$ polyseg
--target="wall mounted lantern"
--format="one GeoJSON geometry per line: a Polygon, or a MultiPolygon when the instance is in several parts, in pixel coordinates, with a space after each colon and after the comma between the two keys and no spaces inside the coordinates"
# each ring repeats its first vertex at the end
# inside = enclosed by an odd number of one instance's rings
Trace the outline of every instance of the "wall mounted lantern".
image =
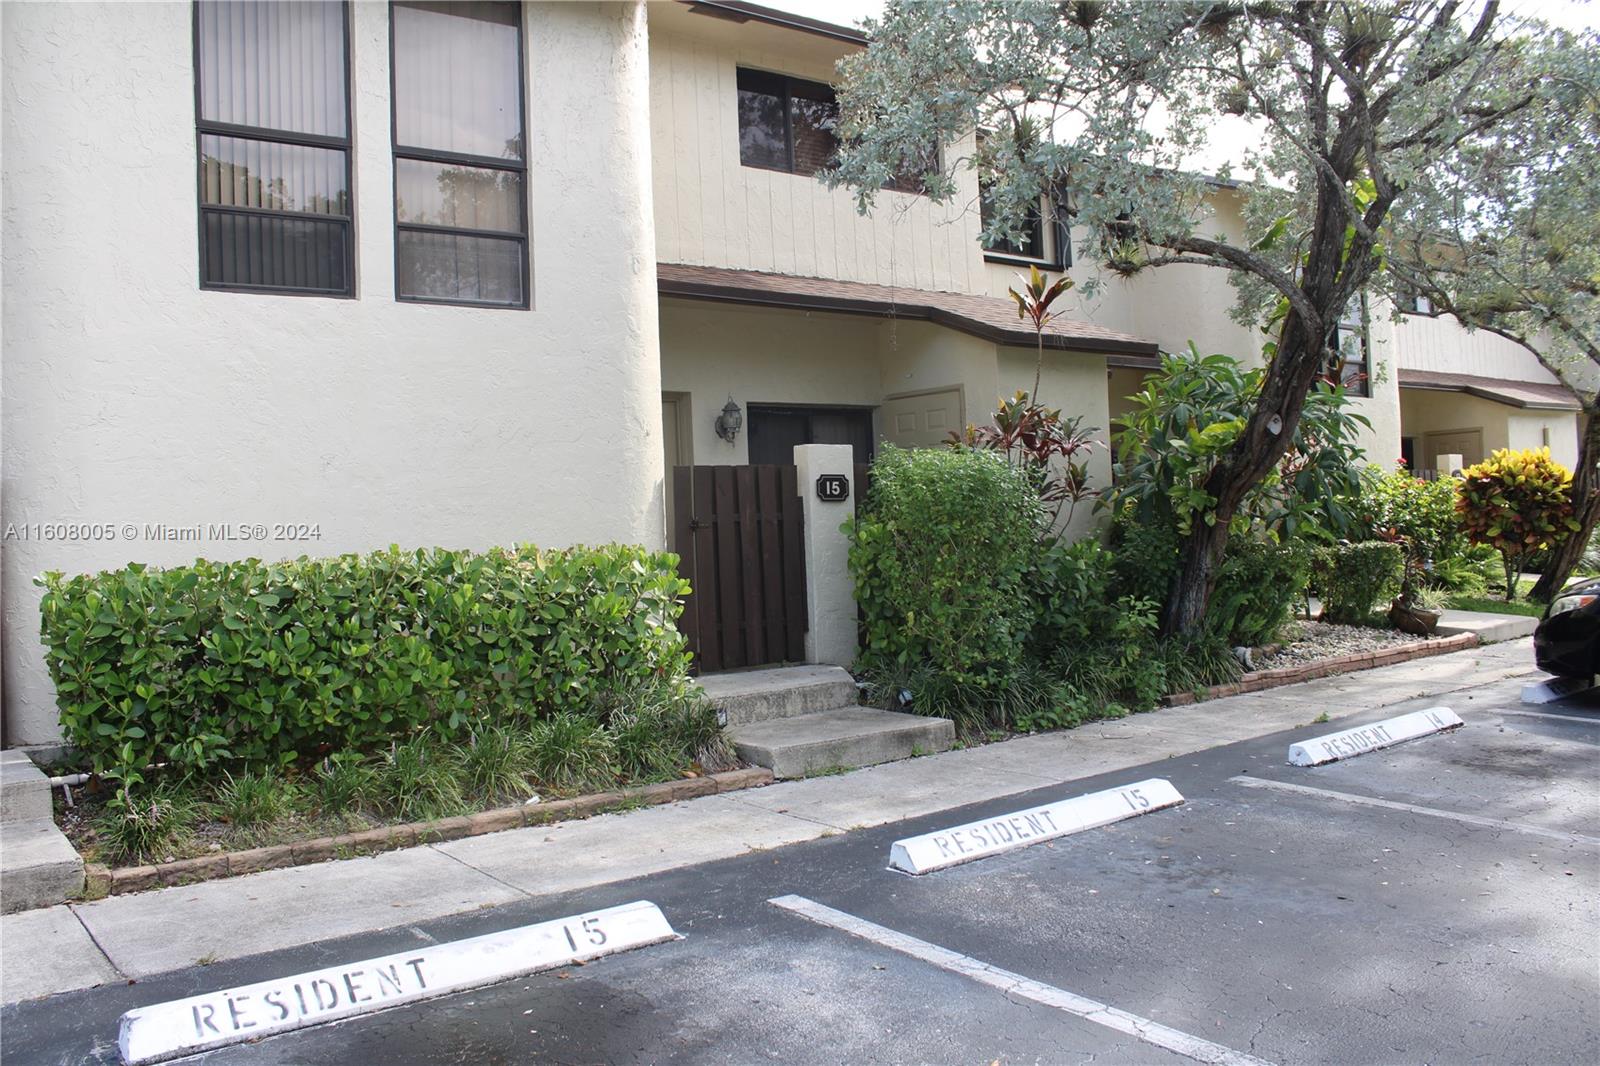
{"type": "Polygon", "coordinates": [[[742,413],[740,408],[734,400],[730,398],[715,421],[715,429],[718,436],[729,443],[733,443],[742,427],[742,413]]]}

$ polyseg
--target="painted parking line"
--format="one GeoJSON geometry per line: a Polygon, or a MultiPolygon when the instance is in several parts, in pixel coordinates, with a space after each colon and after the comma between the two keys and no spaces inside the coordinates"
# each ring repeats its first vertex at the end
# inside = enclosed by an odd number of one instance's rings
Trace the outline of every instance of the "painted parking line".
{"type": "Polygon", "coordinates": [[[1348,803],[1453,820],[1467,824],[1493,829],[1514,831],[1572,843],[1600,845],[1600,837],[1457,812],[1285,782],[1244,776],[1235,776],[1228,779],[1233,783],[1248,787],[1343,801],[1348,803]]]}
{"type": "Polygon", "coordinates": [[[643,901],[392,955],[138,1008],[121,1016],[118,1048],[127,1066],[153,1063],[413,1003],[556,967],[679,938],[655,904],[643,901]]]}
{"type": "Polygon", "coordinates": [[[1425,736],[1461,727],[1464,721],[1449,708],[1435,707],[1309,739],[1291,744],[1288,753],[1288,763],[1297,766],[1315,766],[1361,755],[1425,736]]]}
{"type": "Polygon", "coordinates": [[[889,869],[919,875],[1061,837],[1181,804],[1184,798],[1168,780],[1150,779],[897,841],[891,846],[889,869]]]}
{"type": "Polygon", "coordinates": [[[818,924],[829,927],[968,978],[998,990],[1012,998],[1022,999],[1048,1006],[1200,1062],[1228,1066],[1271,1066],[1269,1062],[1090,999],[1025,977],[797,895],[788,895],[768,900],[772,904],[818,924]]]}

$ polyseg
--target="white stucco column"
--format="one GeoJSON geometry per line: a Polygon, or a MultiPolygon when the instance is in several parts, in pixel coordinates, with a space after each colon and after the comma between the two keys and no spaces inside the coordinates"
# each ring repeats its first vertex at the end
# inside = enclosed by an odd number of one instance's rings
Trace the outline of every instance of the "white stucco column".
{"type": "Polygon", "coordinates": [[[848,541],[840,526],[852,515],[854,506],[853,449],[848,445],[800,445],[794,449],[802,507],[805,554],[808,631],[805,640],[807,661],[848,667],[854,662],[857,646],[857,610],[848,563],[848,541]],[[818,479],[825,475],[844,476],[849,486],[847,498],[839,502],[818,498],[818,479]]]}

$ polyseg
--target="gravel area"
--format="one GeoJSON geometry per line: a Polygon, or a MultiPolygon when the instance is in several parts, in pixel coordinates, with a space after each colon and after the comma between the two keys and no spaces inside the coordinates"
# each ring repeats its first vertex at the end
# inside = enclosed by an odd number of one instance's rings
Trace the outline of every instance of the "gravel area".
{"type": "Polygon", "coordinates": [[[1283,635],[1284,643],[1271,650],[1257,649],[1252,659],[1255,670],[1276,669],[1309,664],[1347,654],[1374,651],[1433,638],[1423,638],[1391,629],[1383,629],[1300,620],[1286,626],[1283,635]]]}

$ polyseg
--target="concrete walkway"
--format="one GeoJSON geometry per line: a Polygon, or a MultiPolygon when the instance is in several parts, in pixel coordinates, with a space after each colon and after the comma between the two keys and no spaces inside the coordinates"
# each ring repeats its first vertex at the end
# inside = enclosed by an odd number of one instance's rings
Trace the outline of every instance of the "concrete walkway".
{"type": "Polygon", "coordinates": [[[1533,635],[1541,619],[1532,616],[1504,613],[1474,612],[1448,609],[1441,612],[1436,632],[1443,637],[1469,632],[1476,633],[1483,643],[1499,642],[1533,635]]]}
{"type": "Polygon", "coordinates": [[[413,923],[544,894],[572,890],[869,827],[1214,747],[1310,723],[1320,713],[1338,717],[1535,673],[1530,642],[1525,639],[1358,673],[1161,711],[856,771],[546,827],[528,828],[392,852],[0,917],[0,1000],[7,1003],[234,958],[413,923]]]}

